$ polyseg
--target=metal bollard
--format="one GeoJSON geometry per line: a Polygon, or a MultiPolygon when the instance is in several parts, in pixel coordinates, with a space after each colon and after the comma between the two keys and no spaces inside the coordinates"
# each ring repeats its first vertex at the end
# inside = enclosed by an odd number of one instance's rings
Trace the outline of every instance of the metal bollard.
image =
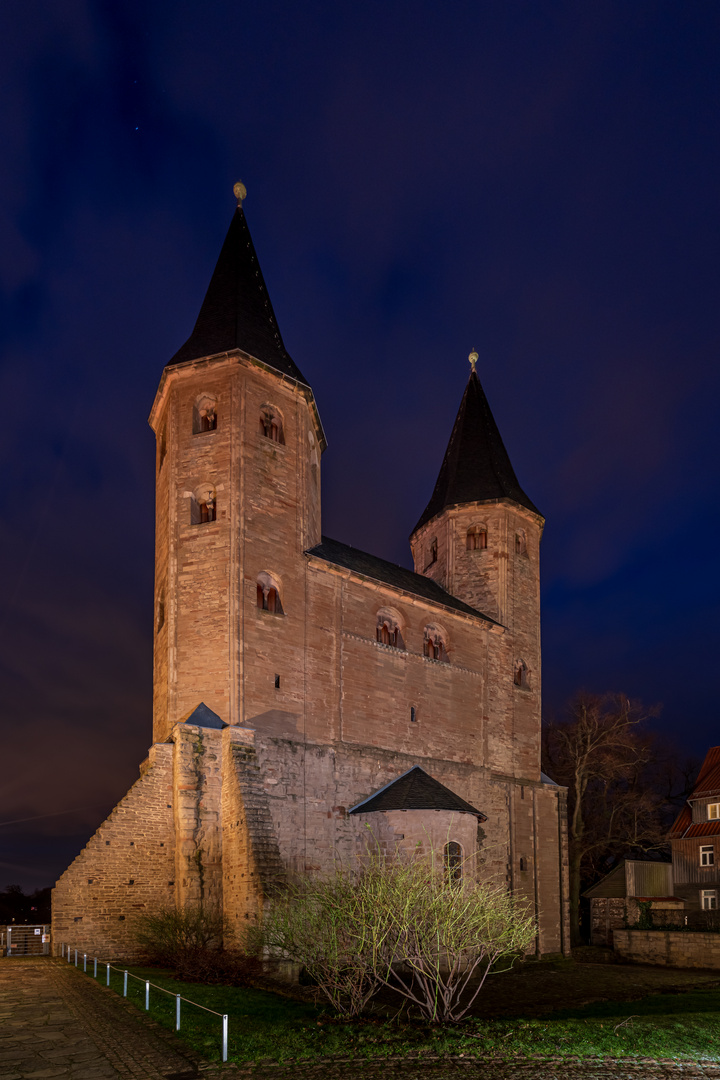
{"type": "Polygon", "coordinates": [[[228,1054],[228,1015],[224,1014],[222,1017],[222,1061],[226,1063],[228,1054]]]}
{"type": "Polygon", "coordinates": [[[87,970],[87,954],[83,954],[83,970],[86,974],[87,970]]]}
{"type": "Polygon", "coordinates": [[[145,984],[145,1010],[149,1012],[149,1007],[150,983],[148,979],[145,984]]]}
{"type": "Polygon", "coordinates": [[[78,964],[78,950],[76,949],[74,950],[75,958],[75,965],[77,968],[78,964]]]}
{"type": "Polygon", "coordinates": [[[177,993],[176,998],[176,1031],[180,1031],[181,1002],[181,995],[177,993]]]}
{"type": "Polygon", "coordinates": [[[110,969],[111,965],[107,962],[106,969],[106,986],[110,987],[110,969]]]}
{"type": "Polygon", "coordinates": [[[60,956],[63,957],[64,957],[64,950],[65,948],[64,943],[61,943],[61,951],[60,956]]]}
{"type": "Polygon", "coordinates": [[[96,956],[94,959],[94,978],[97,978],[97,965],[98,961],[96,956]]]}
{"type": "Polygon", "coordinates": [[[126,969],[123,974],[123,997],[127,997],[128,973],[126,969]]]}
{"type": "Polygon", "coordinates": [[[68,946],[66,955],[68,964],[69,963],[71,963],[71,951],[69,946],[68,946]]]}

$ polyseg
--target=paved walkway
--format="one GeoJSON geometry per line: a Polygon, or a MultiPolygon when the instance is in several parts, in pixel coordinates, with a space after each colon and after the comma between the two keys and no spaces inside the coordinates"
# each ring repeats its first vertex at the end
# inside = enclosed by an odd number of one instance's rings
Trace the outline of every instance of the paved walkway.
{"type": "Polygon", "coordinates": [[[375,1063],[325,1062],[258,1068],[210,1065],[179,1041],[173,1033],[159,1027],[113,993],[68,965],[46,958],[0,959],[0,1080],[192,1080],[241,1080],[244,1076],[265,1080],[451,1080],[658,1080],[720,1080],[720,1066],[681,1065],[670,1062],[610,1063],[576,1063],[521,1061],[486,1063],[460,1060],[428,1062],[407,1060],[375,1063]]]}

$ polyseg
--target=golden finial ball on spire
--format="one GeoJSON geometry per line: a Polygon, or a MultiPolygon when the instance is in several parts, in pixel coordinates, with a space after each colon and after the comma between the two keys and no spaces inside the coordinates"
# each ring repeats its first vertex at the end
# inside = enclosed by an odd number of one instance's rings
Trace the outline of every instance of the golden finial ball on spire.
{"type": "Polygon", "coordinates": [[[477,351],[474,348],[470,353],[468,358],[471,365],[471,371],[474,373],[476,369],[476,364],[479,358],[477,351]]]}
{"type": "Polygon", "coordinates": [[[233,185],[233,192],[237,200],[237,205],[241,208],[243,200],[247,197],[247,191],[245,186],[240,180],[233,185]]]}

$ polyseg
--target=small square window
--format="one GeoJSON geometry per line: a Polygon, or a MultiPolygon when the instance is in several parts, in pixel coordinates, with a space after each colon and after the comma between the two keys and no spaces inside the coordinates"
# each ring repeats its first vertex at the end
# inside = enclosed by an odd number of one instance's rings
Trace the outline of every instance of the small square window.
{"type": "Polygon", "coordinates": [[[705,845],[700,847],[700,866],[710,866],[714,865],[714,847],[711,845],[705,845]]]}
{"type": "Polygon", "coordinates": [[[717,909],[717,890],[701,890],[701,902],[703,910],[713,910],[717,909]]]}

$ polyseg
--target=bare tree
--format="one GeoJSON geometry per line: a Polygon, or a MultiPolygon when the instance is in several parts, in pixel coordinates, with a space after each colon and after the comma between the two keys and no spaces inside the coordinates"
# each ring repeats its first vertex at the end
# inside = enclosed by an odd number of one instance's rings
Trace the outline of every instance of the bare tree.
{"type": "Polygon", "coordinates": [[[662,777],[652,734],[646,722],[658,713],[656,708],[650,710],[620,694],[594,695],[582,693],[572,701],[566,718],[545,724],[543,735],[543,768],[559,783],[568,786],[570,905],[572,942],[580,943],[579,905],[582,883],[596,878],[609,856],[658,852],[666,848],[668,787],[657,781],[662,777]]]}

